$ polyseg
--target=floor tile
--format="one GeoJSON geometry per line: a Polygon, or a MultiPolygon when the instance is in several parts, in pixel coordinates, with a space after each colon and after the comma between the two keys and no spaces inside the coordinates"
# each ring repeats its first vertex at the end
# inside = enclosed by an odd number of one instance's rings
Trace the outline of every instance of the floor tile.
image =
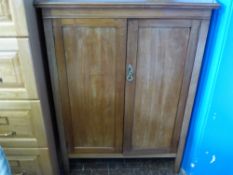
{"type": "Polygon", "coordinates": [[[95,170],[97,169],[93,170],[92,171],[91,175],[108,175],[108,170],[95,170]]]}
{"type": "Polygon", "coordinates": [[[175,175],[174,170],[174,159],[170,159],[169,158],[165,159],[75,159],[70,161],[70,166],[72,171],[71,175],[175,175]]]}
{"type": "Polygon", "coordinates": [[[140,169],[135,169],[133,170],[134,174],[135,175],[152,175],[152,171],[148,168],[138,168],[140,169]]]}
{"type": "Polygon", "coordinates": [[[71,170],[71,175],[91,175],[91,170],[73,170],[72,172],[71,170]]]}
{"type": "Polygon", "coordinates": [[[109,170],[109,175],[134,175],[134,172],[130,169],[120,169],[116,170],[109,170]]]}
{"type": "Polygon", "coordinates": [[[90,159],[92,160],[87,160],[82,162],[84,166],[84,169],[90,169],[88,170],[97,169],[108,169],[108,163],[106,162],[96,160],[90,159]]]}
{"type": "Polygon", "coordinates": [[[109,164],[109,169],[111,170],[115,170],[127,168],[126,165],[125,161],[121,159],[113,159],[115,160],[110,160],[108,164],[109,164]]]}

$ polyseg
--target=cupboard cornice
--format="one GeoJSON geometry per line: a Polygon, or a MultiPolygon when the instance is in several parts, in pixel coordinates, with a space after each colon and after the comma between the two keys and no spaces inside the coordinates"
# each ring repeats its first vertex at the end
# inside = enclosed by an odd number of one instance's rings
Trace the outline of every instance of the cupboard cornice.
{"type": "Polygon", "coordinates": [[[115,8],[125,9],[134,8],[132,9],[139,8],[144,9],[146,8],[151,9],[158,8],[185,9],[189,8],[196,9],[209,9],[218,8],[219,4],[214,0],[204,0],[206,1],[200,0],[166,0],[168,1],[160,0],[125,0],[118,1],[112,0],[88,0],[90,1],[82,0],[37,0],[35,3],[37,7],[46,8],[99,8],[112,8],[117,9],[115,8]]]}
{"type": "Polygon", "coordinates": [[[205,10],[197,9],[164,9],[160,8],[156,9],[134,8],[135,9],[128,8],[120,9],[122,8],[118,8],[110,9],[112,8],[100,9],[96,8],[92,9],[83,9],[79,8],[65,9],[55,8],[49,9],[45,8],[47,9],[43,9],[43,18],[45,19],[76,18],[151,18],[156,19],[154,18],[165,19],[210,19],[211,15],[211,10],[209,9],[205,10]]]}

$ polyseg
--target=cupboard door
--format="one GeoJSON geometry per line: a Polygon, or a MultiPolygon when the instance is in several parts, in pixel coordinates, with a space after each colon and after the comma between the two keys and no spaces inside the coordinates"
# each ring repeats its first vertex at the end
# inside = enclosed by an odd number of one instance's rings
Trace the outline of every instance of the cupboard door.
{"type": "Polygon", "coordinates": [[[172,154],[176,153],[180,129],[180,125],[183,115],[181,109],[185,100],[179,100],[187,95],[187,90],[189,81],[184,80],[184,75],[191,75],[191,70],[185,70],[185,66],[193,62],[193,58],[188,58],[188,48],[192,46],[194,37],[196,28],[192,28],[192,20],[129,20],[128,36],[127,73],[126,94],[125,111],[124,150],[125,154],[148,153],[172,154]]]}
{"type": "Polygon", "coordinates": [[[70,154],[89,153],[117,153],[122,151],[122,134],[123,130],[124,98],[125,60],[126,50],[126,20],[110,19],[58,19],[53,21],[53,28],[55,36],[55,46],[57,63],[57,67],[59,78],[61,102],[62,106],[62,116],[64,124],[64,128],[70,154]]]}

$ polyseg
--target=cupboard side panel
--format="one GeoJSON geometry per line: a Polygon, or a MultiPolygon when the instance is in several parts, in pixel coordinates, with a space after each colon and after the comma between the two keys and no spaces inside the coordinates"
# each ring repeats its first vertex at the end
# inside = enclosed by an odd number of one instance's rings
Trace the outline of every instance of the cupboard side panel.
{"type": "Polygon", "coordinates": [[[60,155],[57,156],[61,158],[61,163],[64,168],[64,173],[68,174],[69,170],[68,152],[66,140],[64,125],[63,126],[62,109],[61,98],[60,93],[58,72],[57,65],[55,48],[55,44],[53,30],[53,23],[51,19],[44,19],[43,24],[44,22],[44,30],[46,42],[47,54],[49,67],[49,71],[51,79],[52,88],[53,94],[53,99],[55,104],[56,116],[58,126],[59,138],[60,149],[61,149],[60,155]]]}
{"type": "Polygon", "coordinates": [[[193,105],[197,87],[200,71],[204,52],[205,48],[206,41],[209,28],[209,20],[202,20],[201,22],[199,31],[198,36],[198,41],[196,47],[196,51],[194,55],[193,54],[194,60],[194,62],[192,72],[189,89],[184,112],[184,116],[182,124],[180,137],[178,147],[177,157],[175,163],[175,171],[178,172],[180,167],[181,159],[182,161],[183,152],[185,145],[188,129],[191,116],[192,110],[193,105]]]}

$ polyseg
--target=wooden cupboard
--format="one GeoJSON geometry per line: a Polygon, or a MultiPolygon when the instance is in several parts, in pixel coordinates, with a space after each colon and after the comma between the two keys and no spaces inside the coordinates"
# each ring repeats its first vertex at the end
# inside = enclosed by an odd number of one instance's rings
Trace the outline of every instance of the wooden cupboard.
{"type": "Polygon", "coordinates": [[[23,175],[48,175],[59,174],[58,164],[52,122],[52,114],[49,101],[47,81],[45,77],[45,70],[39,38],[39,31],[36,13],[33,4],[34,0],[0,0],[0,145],[6,153],[13,174],[23,175]]]}
{"type": "Polygon", "coordinates": [[[143,0],[139,2],[123,1],[117,2],[109,0],[105,2],[97,1],[84,2],[80,0],[60,1],[49,1],[38,1],[37,6],[42,8],[49,66],[57,115],[59,131],[65,165],[67,166],[67,157],[94,157],[176,157],[176,168],[178,172],[184,146],[202,60],[208,29],[211,10],[219,5],[214,2],[206,0],[206,2],[200,1],[151,1],[143,0]]]}

